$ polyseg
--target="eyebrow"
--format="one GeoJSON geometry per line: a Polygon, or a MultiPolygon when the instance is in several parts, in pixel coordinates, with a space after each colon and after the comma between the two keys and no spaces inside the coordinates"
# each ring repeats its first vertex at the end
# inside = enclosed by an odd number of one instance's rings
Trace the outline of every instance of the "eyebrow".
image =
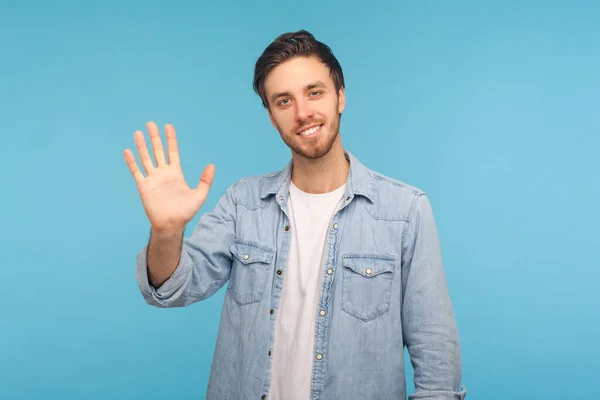
{"type": "MultiPolygon", "coordinates": [[[[316,81],[314,82],[309,84],[305,86],[304,90],[307,91],[316,88],[324,88],[327,86],[321,81],[316,81]]],[[[292,94],[289,92],[282,92],[278,93],[274,93],[271,97],[271,101],[274,102],[277,98],[285,96],[289,96],[292,94]]]]}

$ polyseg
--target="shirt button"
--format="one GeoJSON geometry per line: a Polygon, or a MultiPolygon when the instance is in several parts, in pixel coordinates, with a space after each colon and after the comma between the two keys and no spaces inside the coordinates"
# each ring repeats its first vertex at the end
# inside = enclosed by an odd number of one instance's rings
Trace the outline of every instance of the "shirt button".
{"type": "Polygon", "coordinates": [[[316,356],[317,360],[321,360],[323,358],[322,355],[323,354],[317,354],[316,356]]]}
{"type": "Polygon", "coordinates": [[[346,202],[350,201],[350,197],[347,197],[346,200],[346,202]]]}
{"type": "Polygon", "coordinates": [[[272,353],[269,349],[268,355],[271,356],[272,353]]]}
{"type": "Polygon", "coordinates": [[[323,310],[321,310],[320,313],[321,316],[325,316],[326,312],[323,310]]]}
{"type": "Polygon", "coordinates": [[[333,228],[337,230],[338,229],[338,225],[336,222],[333,226],[333,228]]]}
{"type": "Polygon", "coordinates": [[[277,270],[276,274],[277,272],[277,275],[281,275],[282,273],[282,271],[281,270],[277,270]]]}
{"type": "Polygon", "coordinates": [[[274,314],[274,310],[272,309],[270,309],[270,314],[273,315],[274,314]]]}
{"type": "Polygon", "coordinates": [[[330,268],[327,270],[327,274],[331,275],[333,272],[334,271],[330,268]]]}
{"type": "Polygon", "coordinates": [[[261,400],[265,400],[266,399],[266,395],[262,395],[261,398],[261,400]]]}
{"type": "Polygon", "coordinates": [[[285,231],[289,231],[290,228],[287,224],[284,228],[285,231]]]}
{"type": "Polygon", "coordinates": [[[282,200],[284,199],[283,196],[279,196],[279,199],[282,200]]]}
{"type": "Polygon", "coordinates": [[[373,271],[369,268],[367,268],[365,272],[367,273],[365,274],[371,274],[372,272],[373,271]]]}
{"type": "Polygon", "coordinates": [[[244,260],[248,260],[249,259],[249,255],[245,254],[247,255],[244,255],[243,259],[244,257],[244,260]]]}

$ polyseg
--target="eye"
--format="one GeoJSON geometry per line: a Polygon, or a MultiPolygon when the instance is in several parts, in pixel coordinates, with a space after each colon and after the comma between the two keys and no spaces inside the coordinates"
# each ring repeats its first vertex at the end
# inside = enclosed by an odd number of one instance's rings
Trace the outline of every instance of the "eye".
{"type": "Polygon", "coordinates": [[[319,95],[323,92],[322,91],[316,90],[313,91],[312,92],[311,90],[310,95],[314,97],[319,95]]]}
{"type": "Polygon", "coordinates": [[[284,106],[288,104],[289,103],[289,99],[283,99],[279,101],[278,100],[277,105],[282,106],[284,106]]]}

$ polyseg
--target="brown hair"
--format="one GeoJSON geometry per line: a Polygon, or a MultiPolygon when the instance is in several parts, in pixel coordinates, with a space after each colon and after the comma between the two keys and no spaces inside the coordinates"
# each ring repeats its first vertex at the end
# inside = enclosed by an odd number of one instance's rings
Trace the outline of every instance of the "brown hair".
{"type": "Polygon", "coordinates": [[[254,91],[260,96],[264,107],[268,109],[268,100],[266,96],[264,85],[265,79],[272,69],[285,61],[298,56],[316,56],[329,68],[331,77],[335,85],[336,91],[338,94],[341,87],[345,87],[341,66],[329,47],[323,43],[316,40],[312,34],[305,30],[301,30],[294,32],[290,32],[279,35],[264,51],[255,64],[255,68],[253,84],[254,91]]]}

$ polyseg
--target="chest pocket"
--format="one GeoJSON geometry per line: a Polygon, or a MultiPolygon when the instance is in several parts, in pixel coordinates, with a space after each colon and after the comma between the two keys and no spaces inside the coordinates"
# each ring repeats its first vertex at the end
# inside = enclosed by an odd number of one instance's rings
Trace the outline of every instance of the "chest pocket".
{"type": "Polygon", "coordinates": [[[233,255],[233,259],[228,290],[233,298],[238,304],[243,305],[249,304],[261,301],[263,296],[271,269],[270,266],[274,259],[275,251],[273,248],[255,242],[239,239],[235,239],[234,243],[230,247],[230,251],[233,255]]]}
{"type": "Polygon", "coordinates": [[[360,254],[346,254],[341,255],[343,268],[342,275],[343,279],[342,286],[342,310],[363,321],[369,321],[382,315],[389,310],[390,305],[395,259],[394,255],[360,254]]]}

